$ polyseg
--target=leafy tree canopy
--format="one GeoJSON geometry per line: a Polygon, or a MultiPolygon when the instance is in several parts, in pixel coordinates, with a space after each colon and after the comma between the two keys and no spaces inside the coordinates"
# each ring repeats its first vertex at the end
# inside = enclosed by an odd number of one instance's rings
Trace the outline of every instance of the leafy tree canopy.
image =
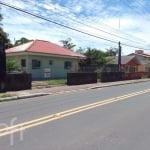
{"type": "MultiPolygon", "coordinates": [[[[3,18],[1,12],[0,15],[0,40],[2,40],[5,44],[5,49],[12,47],[12,45],[10,39],[8,38],[8,34],[5,32],[4,31],[2,27],[2,23],[1,22],[3,18]]],[[[0,9],[1,9],[1,8],[0,7],[0,9]]]]}
{"type": "Polygon", "coordinates": [[[118,53],[118,48],[109,47],[111,48],[107,49],[105,50],[107,50],[106,54],[108,55],[106,56],[116,56],[118,53]]]}
{"type": "MultiPolygon", "coordinates": [[[[0,8],[0,23],[2,20],[3,18],[1,12],[1,6],[0,8]]],[[[0,24],[1,26],[1,23],[0,24]]]]}
{"type": "Polygon", "coordinates": [[[94,49],[90,48],[87,48],[87,51],[83,54],[87,56],[86,64],[89,65],[102,65],[106,63],[107,61],[106,57],[106,53],[104,51],[93,48],[94,49]]]}
{"type": "Polygon", "coordinates": [[[24,37],[23,37],[18,40],[16,40],[14,46],[18,46],[22,44],[28,43],[29,42],[34,40],[30,40],[24,37]]]}
{"type": "Polygon", "coordinates": [[[65,39],[67,40],[60,40],[60,41],[63,45],[63,47],[68,49],[73,50],[76,45],[72,43],[72,39],[70,38],[65,39]]]}
{"type": "Polygon", "coordinates": [[[81,47],[79,47],[76,51],[77,53],[84,54],[85,51],[86,50],[81,47]]]}
{"type": "Polygon", "coordinates": [[[5,44],[5,49],[10,48],[13,46],[11,43],[10,39],[8,38],[8,34],[5,32],[4,31],[0,26],[0,39],[1,41],[2,39],[5,44]]]}

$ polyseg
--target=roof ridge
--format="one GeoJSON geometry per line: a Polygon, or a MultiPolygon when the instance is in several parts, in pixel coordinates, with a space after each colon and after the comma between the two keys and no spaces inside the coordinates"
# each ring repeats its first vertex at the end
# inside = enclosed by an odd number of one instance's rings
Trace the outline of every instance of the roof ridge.
{"type": "MultiPolygon", "coordinates": [[[[38,39],[34,40],[34,43],[32,44],[31,45],[29,48],[36,42],[38,41],[47,42],[54,45],[61,47],[66,50],[70,51],[74,53],[78,53],[76,52],[75,52],[70,49],[64,47],[60,45],[50,41],[46,40],[43,40],[38,39]]],[[[80,54],[79,52],[78,54],[80,54]]]]}
{"type": "Polygon", "coordinates": [[[37,40],[34,40],[29,42],[33,42],[31,44],[25,51],[29,51],[27,50],[30,49],[34,44],[37,40]]]}
{"type": "Polygon", "coordinates": [[[142,54],[135,54],[141,56],[150,57],[150,54],[144,54],[146,53],[142,54]]]}

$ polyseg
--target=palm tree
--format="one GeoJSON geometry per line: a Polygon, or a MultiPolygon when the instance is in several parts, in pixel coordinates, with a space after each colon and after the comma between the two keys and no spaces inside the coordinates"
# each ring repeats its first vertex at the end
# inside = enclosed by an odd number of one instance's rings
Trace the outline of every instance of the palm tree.
{"type": "Polygon", "coordinates": [[[68,49],[73,50],[73,49],[76,45],[71,42],[72,40],[73,39],[69,38],[65,40],[63,40],[59,41],[63,44],[63,47],[68,49]]]}

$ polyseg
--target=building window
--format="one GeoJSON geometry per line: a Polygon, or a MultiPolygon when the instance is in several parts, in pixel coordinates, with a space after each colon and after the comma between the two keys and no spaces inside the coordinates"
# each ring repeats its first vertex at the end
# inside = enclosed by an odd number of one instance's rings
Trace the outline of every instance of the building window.
{"type": "Polygon", "coordinates": [[[146,72],[150,72],[150,67],[146,67],[145,70],[146,72]]]}
{"type": "Polygon", "coordinates": [[[49,65],[53,65],[53,61],[51,60],[49,60],[49,65]]]}
{"type": "Polygon", "coordinates": [[[125,66],[125,72],[129,72],[129,66],[125,66]]]}
{"type": "Polygon", "coordinates": [[[32,60],[32,69],[40,69],[41,65],[41,62],[38,60],[32,60]]]}
{"type": "Polygon", "coordinates": [[[68,61],[67,61],[65,62],[64,63],[64,69],[71,69],[72,65],[72,62],[68,61]]]}
{"type": "Polygon", "coordinates": [[[21,59],[21,67],[26,67],[26,59],[21,59]]]}

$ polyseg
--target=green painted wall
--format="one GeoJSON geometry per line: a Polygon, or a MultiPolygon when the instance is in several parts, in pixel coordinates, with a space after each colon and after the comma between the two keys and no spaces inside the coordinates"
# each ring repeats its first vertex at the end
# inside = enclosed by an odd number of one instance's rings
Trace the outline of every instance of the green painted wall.
{"type": "Polygon", "coordinates": [[[47,79],[44,76],[44,70],[46,69],[51,69],[50,76],[51,79],[56,78],[66,78],[67,76],[67,72],[74,72],[78,70],[78,61],[77,59],[69,58],[54,57],[48,56],[39,56],[33,55],[27,56],[23,56],[19,55],[21,56],[8,56],[8,58],[12,58],[16,60],[20,66],[21,69],[21,59],[26,59],[27,64],[26,69],[27,72],[32,74],[32,78],[35,79],[47,79]],[[42,63],[41,64],[39,69],[33,69],[32,66],[32,62],[33,58],[34,60],[38,60],[42,63]],[[69,69],[65,69],[64,67],[64,63],[65,61],[69,61],[72,62],[72,67],[69,69]]]}

